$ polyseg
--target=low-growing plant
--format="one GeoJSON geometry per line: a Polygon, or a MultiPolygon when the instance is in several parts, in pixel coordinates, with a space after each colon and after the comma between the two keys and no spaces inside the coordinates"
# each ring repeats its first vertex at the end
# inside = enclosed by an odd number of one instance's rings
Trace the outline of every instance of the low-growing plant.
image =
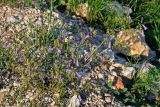
{"type": "Polygon", "coordinates": [[[124,104],[128,105],[145,106],[153,106],[158,107],[160,105],[159,100],[160,102],[159,96],[160,98],[160,75],[159,71],[160,71],[158,68],[152,68],[147,72],[145,73],[140,71],[137,76],[133,79],[132,86],[127,88],[125,88],[121,90],[115,90],[114,92],[114,96],[115,94],[116,98],[120,99],[124,104]]]}
{"type": "Polygon", "coordinates": [[[18,5],[19,1],[18,3],[19,0],[0,0],[0,4],[2,5],[6,4],[11,6],[15,6],[18,5]]]}
{"type": "Polygon", "coordinates": [[[137,102],[144,103],[142,102],[146,102],[144,104],[147,102],[151,103],[152,101],[155,104],[159,104],[158,101],[159,101],[158,96],[159,98],[160,86],[159,88],[160,84],[160,72],[159,74],[160,70],[160,69],[156,68],[153,68],[151,69],[147,72],[146,73],[140,72],[139,73],[136,78],[134,78],[133,88],[131,90],[133,94],[134,92],[137,98],[137,102]],[[149,94],[153,94],[153,97],[150,97],[149,94]],[[147,98],[148,97],[150,98],[147,98]]]}
{"type": "MultiPolygon", "coordinates": [[[[2,47],[2,52],[7,51],[12,59],[8,62],[5,62],[7,66],[2,69],[10,68],[12,72],[18,73],[18,80],[22,83],[21,88],[27,91],[28,90],[36,91],[38,94],[43,96],[47,93],[51,93],[52,97],[53,97],[57,104],[64,104],[66,103],[65,99],[70,98],[74,93],[79,93],[80,89],[78,88],[80,83],[79,81],[82,75],[81,74],[84,68],[89,66],[92,62],[100,60],[99,56],[101,53],[96,50],[106,41],[104,40],[96,49],[92,49],[92,44],[87,40],[87,36],[84,32],[80,34],[80,42],[73,44],[68,36],[63,30],[69,29],[74,30],[71,28],[66,28],[62,30],[62,26],[61,23],[54,22],[53,24],[38,26],[34,26],[31,19],[29,25],[31,31],[28,35],[26,30],[19,32],[14,35],[13,43],[12,41],[7,47],[2,47]],[[90,50],[86,53],[81,53],[80,50],[88,48],[90,50]]],[[[25,97],[23,94],[19,99],[19,103],[24,104],[20,101],[25,97]]],[[[47,22],[51,23],[52,19],[47,22]]],[[[19,97],[21,93],[18,94],[19,97]]],[[[6,60],[2,60],[2,62],[6,60]]]]}
{"type": "Polygon", "coordinates": [[[87,3],[88,5],[88,15],[85,17],[89,23],[94,24],[92,25],[97,26],[101,28],[102,29],[107,31],[107,33],[111,34],[115,34],[115,30],[125,29],[130,27],[130,23],[131,21],[129,16],[130,12],[129,13],[129,8],[125,7],[122,7],[118,2],[114,2],[111,0],[94,0],[96,1],[90,0],[82,0],[84,1],[78,0],[69,0],[67,4],[68,9],[72,11],[73,12],[75,12],[79,5],[82,4],[87,3]]]}
{"type": "Polygon", "coordinates": [[[43,0],[0,0],[0,5],[8,5],[12,7],[21,7],[19,8],[28,7],[35,7],[39,9],[43,9],[45,5],[48,5],[46,4],[45,3],[43,0]]]}

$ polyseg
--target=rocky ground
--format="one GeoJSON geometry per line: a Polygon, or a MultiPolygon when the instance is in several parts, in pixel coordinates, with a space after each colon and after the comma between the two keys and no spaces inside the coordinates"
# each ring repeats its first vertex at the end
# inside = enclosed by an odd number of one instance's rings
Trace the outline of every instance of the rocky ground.
{"type": "MultiPolygon", "coordinates": [[[[108,56],[108,60],[104,60],[102,57],[102,61],[95,66],[89,65],[89,66],[93,70],[89,71],[86,67],[81,74],[81,83],[79,87],[83,89],[89,84],[91,85],[90,91],[87,94],[81,93],[79,95],[75,95],[68,100],[68,107],[75,107],[81,105],[92,107],[104,107],[108,106],[119,107],[125,106],[118,102],[113,95],[112,91],[109,93],[103,93],[104,86],[109,82],[113,83],[112,90],[117,89],[121,89],[128,83],[124,79],[128,80],[132,78],[132,74],[135,73],[140,68],[143,72],[147,72],[150,68],[156,66],[144,60],[140,63],[135,66],[131,64],[124,58],[117,56],[117,53],[121,53],[127,56],[129,55],[138,57],[142,55],[146,58],[155,57],[153,51],[151,51],[145,42],[143,36],[141,36],[141,31],[135,30],[134,29],[126,31],[122,31],[114,36],[106,35],[102,30],[93,28],[88,26],[80,17],[67,15],[67,13],[62,13],[58,12],[52,12],[51,24],[57,24],[62,29],[57,29],[53,28],[53,31],[58,33],[63,32],[71,43],[73,47],[77,46],[80,42],[81,38],[80,38],[83,34],[87,40],[87,42],[93,45],[92,50],[98,51],[103,53],[103,57],[108,56]],[[122,42],[125,47],[124,50],[118,48],[122,42]],[[116,44],[114,48],[114,43],[116,44]],[[138,42],[137,40],[138,37],[138,42]]],[[[11,44],[15,38],[14,34],[15,35],[23,30],[28,34],[31,32],[30,23],[35,26],[49,25],[48,21],[47,16],[51,12],[49,10],[43,11],[37,9],[31,8],[17,9],[19,8],[13,8],[6,6],[2,6],[0,9],[0,40],[4,45],[4,49],[11,44]]],[[[11,86],[15,87],[19,87],[19,84],[16,78],[16,75],[10,76],[3,76],[3,80],[5,84],[1,86],[0,95],[0,102],[6,94],[10,94],[9,91],[9,87],[11,86]]],[[[51,107],[55,107],[54,102],[49,97],[45,97],[49,103],[48,106],[51,107]]],[[[79,49],[79,54],[87,53],[86,46],[82,45],[83,49],[79,49]]],[[[26,94],[26,99],[30,99],[35,96],[31,91],[26,94]]],[[[16,40],[18,41],[23,44],[23,41],[16,40]]],[[[12,74],[7,74],[10,75],[12,74]]]]}

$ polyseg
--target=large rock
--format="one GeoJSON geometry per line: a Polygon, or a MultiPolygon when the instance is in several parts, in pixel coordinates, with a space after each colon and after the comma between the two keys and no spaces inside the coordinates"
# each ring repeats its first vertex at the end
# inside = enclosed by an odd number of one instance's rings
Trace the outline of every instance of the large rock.
{"type": "Polygon", "coordinates": [[[119,52],[129,56],[133,56],[137,57],[142,56],[148,56],[150,51],[150,50],[145,41],[144,37],[142,37],[141,32],[141,31],[134,29],[127,29],[129,30],[120,31],[118,35],[117,36],[115,43],[115,45],[114,49],[119,52]]]}

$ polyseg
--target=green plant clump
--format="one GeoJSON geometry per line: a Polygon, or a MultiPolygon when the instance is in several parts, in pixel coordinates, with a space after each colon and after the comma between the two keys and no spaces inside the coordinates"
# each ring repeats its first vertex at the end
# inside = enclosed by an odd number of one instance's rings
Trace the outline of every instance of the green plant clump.
{"type": "MultiPolygon", "coordinates": [[[[16,73],[18,77],[17,78],[22,84],[19,89],[21,89],[17,96],[22,96],[18,97],[20,101],[25,97],[24,94],[26,93],[21,90],[29,90],[36,91],[39,95],[43,96],[47,93],[50,93],[56,102],[56,104],[67,104],[65,99],[69,98],[80,91],[79,85],[80,83],[81,74],[84,68],[91,64],[94,60],[95,61],[99,59],[98,55],[101,54],[93,50],[84,55],[79,51],[82,47],[80,46],[85,45],[89,48],[93,47],[87,41],[83,34],[81,37],[81,41],[75,46],[73,46],[68,37],[65,33],[61,31],[62,27],[59,23],[56,23],[45,26],[46,25],[38,26],[34,26],[30,19],[30,25],[31,31],[28,35],[26,30],[23,30],[15,34],[13,38],[13,42],[12,42],[6,46],[0,42],[0,69],[10,69],[12,73],[16,73]],[[89,60],[91,56],[94,59],[89,60]]],[[[63,30],[72,29],[67,27],[63,30]]],[[[15,99],[12,96],[11,99],[15,99]]],[[[16,97],[15,100],[19,100],[16,97]]]]}
{"type": "Polygon", "coordinates": [[[114,95],[125,104],[127,105],[144,106],[153,106],[158,107],[160,104],[159,102],[160,100],[160,69],[154,68],[150,70],[146,73],[143,73],[140,71],[137,76],[133,79],[132,86],[127,88],[125,88],[121,90],[116,90],[114,91],[114,95]]]}

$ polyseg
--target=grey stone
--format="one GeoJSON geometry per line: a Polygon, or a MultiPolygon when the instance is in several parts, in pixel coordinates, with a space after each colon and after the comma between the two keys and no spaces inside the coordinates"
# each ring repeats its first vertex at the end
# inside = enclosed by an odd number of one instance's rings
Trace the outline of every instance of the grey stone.
{"type": "Polygon", "coordinates": [[[110,60],[113,60],[111,61],[115,60],[115,54],[111,49],[108,49],[104,50],[104,53],[108,55],[110,60]]]}
{"type": "Polygon", "coordinates": [[[100,79],[104,79],[104,75],[100,73],[98,75],[99,80],[100,79]]]}
{"type": "Polygon", "coordinates": [[[154,67],[152,64],[148,63],[142,63],[144,64],[140,64],[139,67],[141,72],[145,73],[149,71],[150,69],[154,67]]]}
{"type": "Polygon", "coordinates": [[[50,96],[46,96],[48,97],[45,97],[45,101],[50,103],[54,101],[53,100],[50,96]]]}
{"type": "Polygon", "coordinates": [[[69,107],[79,107],[80,106],[81,98],[79,95],[74,95],[70,100],[70,102],[68,106],[69,107]]]}
{"type": "Polygon", "coordinates": [[[118,57],[118,58],[115,59],[115,62],[118,63],[125,65],[127,61],[126,60],[126,59],[118,57]]]}
{"type": "Polygon", "coordinates": [[[12,17],[7,17],[7,22],[12,22],[10,23],[18,22],[19,21],[19,17],[17,16],[10,16],[12,17]]]}
{"type": "Polygon", "coordinates": [[[149,57],[153,58],[156,57],[156,51],[150,50],[149,55],[149,57]]]}
{"type": "Polygon", "coordinates": [[[135,68],[133,67],[125,67],[123,73],[122,71],[122,75],[130,79],[131,79],[136,72],[135,68]]]}

